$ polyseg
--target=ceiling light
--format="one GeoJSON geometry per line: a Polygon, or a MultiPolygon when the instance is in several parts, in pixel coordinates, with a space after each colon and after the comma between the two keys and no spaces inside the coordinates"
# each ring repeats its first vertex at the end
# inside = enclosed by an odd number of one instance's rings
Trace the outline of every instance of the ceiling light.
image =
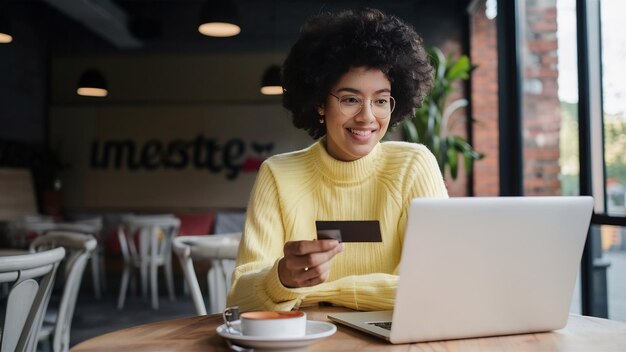
{"type": "Polygon", "coordinates": [[[12,32],[11,30],[8,16],[0,9],[0,44],[7,44],[12,42],[13,40],[12,32]]]}
{"type": "Polygon", "coordinates": [[[106,81],[103,75],[97,70],[92,69],[84,72],[80,78],[77,91],[77,94],[82,96],[99,97],[106,97],[108,93],[106,81]]]}
{"type": "Polygon", "coordinates": [[[199,32],[206,36],[219,37],[231,37],[239,34],[241,30],[239,10],[233,0],[226,0],[222,1],[216,0],[207,0],[202,8],[200,16],[200,24],[198,28],[199,32]]]}
{"type": "Polygon", "coordinates": [[[273,65],[267,68],[262,77],[261,86],[260,90],[262,94],[267,95],[279,95],[283,93],[283,89],[281,81],[280,70],[282,69],[277,65],[273,65]]]}

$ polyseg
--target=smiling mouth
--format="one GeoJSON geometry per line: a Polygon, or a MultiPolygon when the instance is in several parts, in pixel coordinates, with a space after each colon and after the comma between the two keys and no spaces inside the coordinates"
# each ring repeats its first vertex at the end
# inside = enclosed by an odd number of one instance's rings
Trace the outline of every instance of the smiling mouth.
{"type": "Polygon", "coordinates": [[[371,130],[360,130],[349,128],[348,127],[348,131],[353,134],[355,135],[362,136],[367,136],[371,135],[373,131],[371,130]]]}

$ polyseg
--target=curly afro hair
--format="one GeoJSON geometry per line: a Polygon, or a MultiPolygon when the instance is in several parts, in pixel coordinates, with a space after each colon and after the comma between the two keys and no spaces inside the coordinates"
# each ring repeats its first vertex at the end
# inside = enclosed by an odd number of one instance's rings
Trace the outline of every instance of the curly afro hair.
{"type": "Polygon", "coordinates": [[[337,14],[325,13],[312,17],[301,27],[299,39],[291,49],[283,65],[282,80],[284,89],[283,106],[292,112],[294,126],[305,130],[315,139],[326,135],[326,125],[319,122],[317,107],[323,105],[331,89],[351,67],[365,67],[379,69],[386,75],[391,84],[392,94],[396,101],[396,106],[389,123],[394,126],[403,120],[412,116],[413,109],[420,106],[424,97],[432,87],[433,70],[427,53],[422,44],[422,40],[412,27],[398,18],[374,9],[345,10],[337,14]]]}

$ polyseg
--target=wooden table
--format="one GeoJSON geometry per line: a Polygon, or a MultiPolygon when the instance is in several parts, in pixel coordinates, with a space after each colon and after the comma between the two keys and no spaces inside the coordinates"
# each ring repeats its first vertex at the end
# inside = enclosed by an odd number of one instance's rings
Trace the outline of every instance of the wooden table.
{"type": "MultiPolygon", "coordinates": [[[[571,314],[567,326],[563,329],[553,332],[497,337],[468,339],[426,343],[394,345],[346,327],[340,326],[335,334],[310,346],[305,350],[318,351],[493,351],[626,351],[626,323],[571,314]]],[[[214,314],[148,324],[121,330],[90,339],[79,344],[70,350],[75,352],[86,351],[94,352],[101,351],[230,351],[224,340],[216,334],[215,329],[222,324],[222,317],[218,314],[214,314]]],[[[318,307],[314,309],[306,309],[309,319],[327,321],[326,314],[332,311],[345,311],[345,309],[334,307],[318,307]]]]}

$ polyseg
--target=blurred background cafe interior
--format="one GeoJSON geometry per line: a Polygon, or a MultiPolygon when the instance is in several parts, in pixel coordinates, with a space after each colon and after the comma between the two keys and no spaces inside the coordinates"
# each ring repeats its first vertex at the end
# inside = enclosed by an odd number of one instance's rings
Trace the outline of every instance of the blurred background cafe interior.
{"type": "MultiPolygon", "coordinates": [[[[0,0],[0,245],[3,250],[27,250],[38,239],[57,233],[80,233],[97,242],[71,240],[84,259],[75,263],[77,275],[63,279],[59,268],[48,310],[74,308],[66,341],[71,346],[90,337],[138,324],[200,313],[184,280],[185,254],[176,248],[194,241],[176,241],[187,236],[218,236],[213,251],[193,260],[203,295],[213,289],[205,311],[218,313],[222,309],[250,191],[260,164],[269,156],[306,147],[314,141],[303,131],[295,129],[281,104],[280,67],[304,20],[316,13],[364,6],[377,8],[408,21],[424,39],[437,68],[435,89],[415,117],[389,133],[386,139],[445,146],[435,151],[451,196],[488,196],[593,195],[596,204],[571,308],[571,312],[626,321],[626,68],[626,42],[621,18],[626,11],[622,0],[390,0],[386,1],[242,0],[0,0]],[[138,245],[145,240],[159,242],[158,250],[148,253],[138,245]],[[148,266],[159,269],[148,281],[148,266]],[[431,125],[429,139],[422,133],[431,125]]],[[[52,350],[56,325],[46,315],[47,336],[41,332],[39,350],[52,350]]],[[[7,289],[0,290],[5,302],[7,289]]]]}

